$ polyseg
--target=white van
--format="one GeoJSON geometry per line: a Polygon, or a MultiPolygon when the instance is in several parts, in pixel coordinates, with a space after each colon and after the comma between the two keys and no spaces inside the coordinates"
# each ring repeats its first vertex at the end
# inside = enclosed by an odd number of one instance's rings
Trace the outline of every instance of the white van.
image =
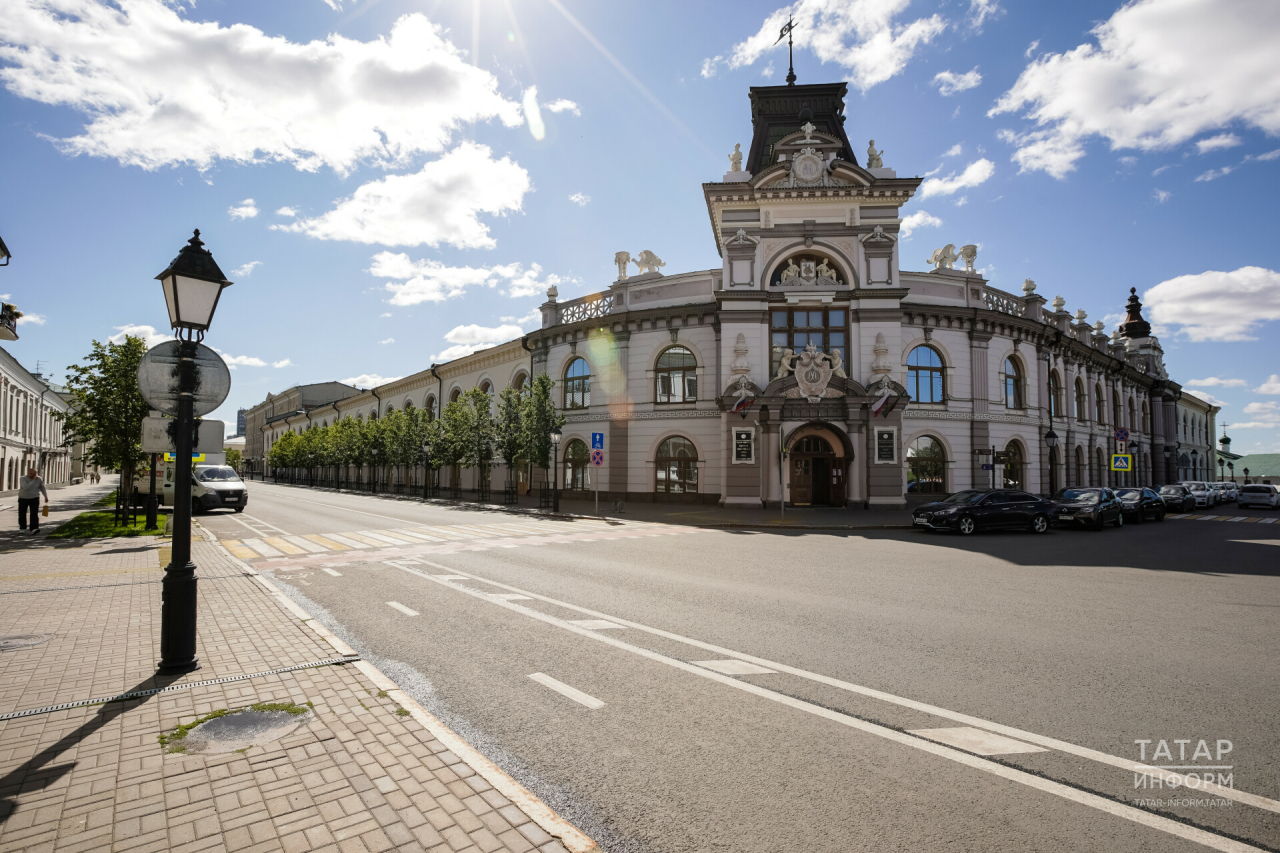
{"type": "MultiPolygon", "coordinates": [[[[234,469],[224,464],[198,464],[194,466],[191,487],[193,512],[198,513],[220,508],[229,508],[241,513],[247,505],[247,488],[234,469]]],[[[160,493],[160,505],[173,506],[173,494],[174,463],[169,461],[156,468],[157,489],[160,493]]],[[[135,479],[135,500],[141,504],[151,494],[149,465],[139,465],[139,472],[135,479]]]]}

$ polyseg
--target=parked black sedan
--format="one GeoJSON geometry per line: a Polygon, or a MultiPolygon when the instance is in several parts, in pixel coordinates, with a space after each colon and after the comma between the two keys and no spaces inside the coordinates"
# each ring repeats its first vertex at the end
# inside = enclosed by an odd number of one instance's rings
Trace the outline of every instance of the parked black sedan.
{"type": "Polygon", "coordinates": [[[1173,512],[1194,512],[1196,505],[1195,495],[1185,486],[1173,484],[1160,487],[1159,494],[1167,510],[1173,512]]]}
{"type": "Polygon", "coordinates": [[[1088,526],[1095,530],[1102,530],[1105,524],[1109,522],[1114,523],[1116,527],[1122,527],[1124,523],[1123,505],[1112,490],[1106,488],[1091,487],[1087,488],[1062,488],[1054,497],[1053,519],[1060,526],[1088,526]]]}
{"type": "Polygon", "coordinates": [[[1166,513],[1164,502],[1156,492],[1148,488],[1127,487],[1116,490],[1116,494],[1122,505],[1125,520],[1139,525],[1146,520],[1163,521],[1166,513]]]}
{"type": "Polygon", "coordinates": [[[954,530],[967,536],[980,529],[1015,528],[1028,529],[1039,534],[1048,531],[1053,506],[1050,502],[1021,491],[1009,490],[965,490],[951,495],[942,501],[917,507],[913,512],[913,523],[930,530],[954,530]]]}

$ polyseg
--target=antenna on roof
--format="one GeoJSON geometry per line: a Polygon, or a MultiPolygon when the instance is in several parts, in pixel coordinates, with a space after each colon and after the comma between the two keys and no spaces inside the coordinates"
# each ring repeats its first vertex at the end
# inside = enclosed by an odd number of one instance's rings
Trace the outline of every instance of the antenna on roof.
{"type": "Polygon", "coordinates": [[[778,38],[775,42],[775,46],[785,35],[788,41],[789,63],[789,69],[786,81],[788,85],[794,85],[797,78],[794,71],[792,40],[791,34],[794,28],[795,23],[789,14],[788,23],[782,27],[778,38]]]}

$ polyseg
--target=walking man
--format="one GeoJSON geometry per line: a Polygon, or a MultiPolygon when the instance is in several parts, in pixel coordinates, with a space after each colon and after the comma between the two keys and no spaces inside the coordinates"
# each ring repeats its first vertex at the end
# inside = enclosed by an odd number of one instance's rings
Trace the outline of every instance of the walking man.
{"type": "Polygon", "coordinates": [[[28,530],[27,516],[30,512],[30,534],[35,535],[39,529],[39,509],[40,495],[43,494],[46,502],[49,500],[46,488],[35,467],[30,467],[26,476],[20,482],[18,502],[20,529],[28,530]]]}

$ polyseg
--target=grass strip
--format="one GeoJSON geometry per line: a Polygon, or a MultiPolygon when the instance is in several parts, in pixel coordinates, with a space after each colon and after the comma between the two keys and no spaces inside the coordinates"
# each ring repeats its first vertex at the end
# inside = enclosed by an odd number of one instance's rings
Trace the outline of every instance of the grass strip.
{"type": "Polygon", "coordinates": [[[114,513],[110,511],[92,511],[80,514],[59,525],[47,538],[52,539],[127,537],[149,535],[162,535],[164,525],[161,520],[156,530],[149,531],[145,530],[145,514],[139,514],[135,523],[119,526],[115,525],[114,513]]]}

